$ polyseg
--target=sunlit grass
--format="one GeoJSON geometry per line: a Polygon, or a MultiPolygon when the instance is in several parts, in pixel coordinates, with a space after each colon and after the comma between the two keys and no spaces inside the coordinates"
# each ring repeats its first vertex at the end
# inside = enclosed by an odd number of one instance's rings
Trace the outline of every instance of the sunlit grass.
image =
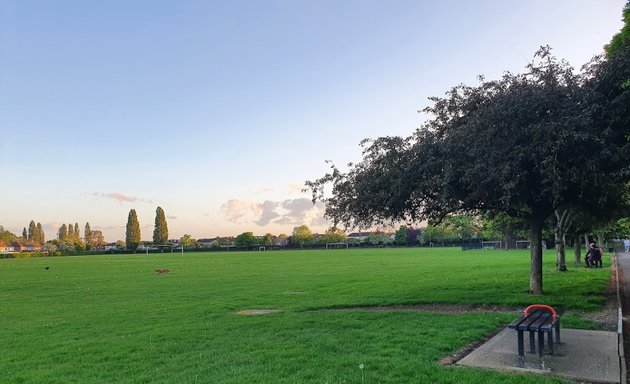
{"type": "MultiPolygon", "coordinates": [[[[529,254],[525,251],[469,251],[415,248],[319,251],[310,251],[102,256],[1,260],[0,265],[0,341],[0,383],[304,383],[497,382],[551,382],[555,379],[494,373],[460,368],[440,367],[437,360],[510,322],[515,315],[502,313],[472,313],[442,314],[396,311],[322,311],[327,308],[381,305],[446,304],[494,305],[520,307],[541,302],[567,309],[595,310],[605,302],[602,293],[609,276],[608,271],[573,268],[567,273],[555,273],[555,260],[550,252],[545,259],[545,296],[537,297],[526,294],[529,281],[529,254]],[[243,316],[235,313],[245,309],[275,309],[281,311],[271,315],[243,316]],[[170,274],[155,274],[156,268],[169,268],[170,274]]],[[[569,326],[589,325],[576,319],[567,318],[569,326]]]]}

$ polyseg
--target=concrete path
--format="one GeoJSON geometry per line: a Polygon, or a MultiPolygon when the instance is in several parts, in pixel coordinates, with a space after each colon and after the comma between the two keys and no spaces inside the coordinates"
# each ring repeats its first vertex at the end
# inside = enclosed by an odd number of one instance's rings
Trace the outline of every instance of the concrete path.
{"type": "MultiPolygon", "coordinates": [[[[525,353],[525,368],[517,367],[518,358],[517,353],[517,340],[516,331],[506,328],[494,337],[461,360],[457,364],[467,366],[525,373],[548,374],[583,381],[607,383],[620,383],[620,368],[617,344],[617,333],[613,332],[577,330],[563,328],[561,331],[562,343],[554,347],[555,355],[545,355],[545,369],[541,369],[537,354],[525,353]]],[[[526,336],[526,351],[530,347],[526,336]]]]}
{"type": "MultiPolygon", "coordinates": [[[[620,345],[621,335],[617,332],[578,330],[562,328],[561,334],[562,343],[555,348],[555,355],[545,355],[545,369],[541,369],[537,354],[525,353],[525,367],[520,369],[517,365],[518,361],[517,350],[517,338],[516,331],[506,328],[487,342],[459,361],[459,365],[509,371],[551,375],[563,377],[575,380],[602,383],[626,383],[625,357],[623,345],[620,345]]],[[[630,254],[624,253],[618,253],[620,291],[628,293],[618,295],[623,303],[624,313],[629,315],[623,318],[626,339],[630,337],[628,331],[630,327],[630,254]]],[[[525,342],[526,352],[529,348],[527,336],[525,342]]]]}

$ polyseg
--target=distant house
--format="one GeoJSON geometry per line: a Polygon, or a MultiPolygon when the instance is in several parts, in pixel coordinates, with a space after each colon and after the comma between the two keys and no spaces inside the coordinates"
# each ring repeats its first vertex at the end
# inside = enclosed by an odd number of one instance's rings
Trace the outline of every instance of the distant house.
{"type": "Polygon", "coordinates": [[[288,237],[283,237],[275,236],[274,239],[274,245],[281,247],[284,247],[288,245],[288,237]]]}
{"type": "Polygon", "coordinates": [[[353,232],[355,233],[351,233],[347,236],[347,240],[350,241],[360,242],[366,239],[370,236],[371,233],[369,232],[353,232]]]}
{"type": "Polygon", "coordinates": [[[0,240],[0,253],[11,253],[15,252],[15,249],[13,245],[0,240]]]}
{"type": "Polygon", "coordinates": [[[210,248],[214,246],[218,246],[218,240],[217,242],[216,238],[203,238],[197,240],[197,245],[202,248],[210,248]]]}
{"type": "Polygon", "coordinates": [[[33,242],[13,242],[12,245],[14,249],[14,252],[32,252],[41,251],[41,245],[37,243],[33,242]]]}
{"type": "Polygon", "coordinates": [[[101,245],[102,249],[107,250],[114,250],[118,249],[119,245],[118,243],[114,242],[112,243],[108,243],[101,245]]]}

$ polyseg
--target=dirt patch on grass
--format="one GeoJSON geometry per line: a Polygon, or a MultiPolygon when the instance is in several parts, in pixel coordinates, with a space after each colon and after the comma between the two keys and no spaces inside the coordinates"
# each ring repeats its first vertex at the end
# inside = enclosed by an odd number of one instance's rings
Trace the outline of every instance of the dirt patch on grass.
{"type": "Polygon", "coordinates": [[[358,310],[369,311],[412,311],[438,313],[456,313],[479,312],[489,312],[512,313],[521,314],[523,309],[516,309],[508,307],[498,306],[476,305],[459,305],[437,304],[423,304],[421,305],[395,306],[362,306],[324,309],[324,310],[337,311],[354,311],[358,310]]]}
{"type": "Polygon", "coordinates": [[[247,310],[243,310],[236,313],[239,315],[263,315],[276,313],[280,312],[280,310],[266,309],[249,309],[247,310]]]}

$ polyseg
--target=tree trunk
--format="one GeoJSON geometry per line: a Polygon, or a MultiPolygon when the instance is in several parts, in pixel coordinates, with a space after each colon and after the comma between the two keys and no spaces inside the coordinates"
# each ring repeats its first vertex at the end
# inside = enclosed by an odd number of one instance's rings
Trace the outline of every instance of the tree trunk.
{"type": "Polygon", "coordinates": [[[581,254],[581,237],[579,234],[575,234],[574,237],[574,260],[575,264],[580,264],[582,263],[581,254]]]}
{"type": "Polygon", "coordinates": [[[571,209],[556,210],[554,212],[556,219],[556,223],[554,231],[557,256],[557,270],[562,272],[567,271],[566,260],[566,254],[565,250],[566,244],[566,233],[571,225],[573,216],[571,209]]]}
{"type": "Polygon", "coordinates": [[[587,234],[584,234],[584,240],[585,248],[588,252],[589,247],[589,243],[588,236],[587,234]]]}
{"type": "Polygon", "coordinates": [[[538,217],[533,217],[530,222],[530,256],[531,260],[530,267],[530,283],[529,292],[532,294],[543,295],[543,287],[542,250],[542,232],[544,220],[538,217]]]}
{"type": "Polygon", "coordinates": [[[564,238],[560,232],[561,231],[555,230],[555,239],[557,258],[557,270],[562,272],[567,271],[566,260],[565,246],[565,242],[564,238]]]}

